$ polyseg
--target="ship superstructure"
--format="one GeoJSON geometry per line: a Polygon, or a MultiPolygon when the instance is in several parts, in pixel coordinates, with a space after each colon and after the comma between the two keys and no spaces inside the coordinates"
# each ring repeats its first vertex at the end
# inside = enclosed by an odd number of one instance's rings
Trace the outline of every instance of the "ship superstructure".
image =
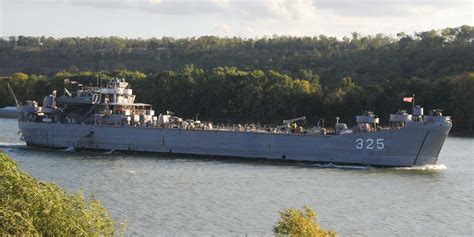
{"type": "Polygon", "coordinates": [[[391,115],[388,127],[380,126],[379,118],[369,110],[356,118],[356,125],[351,128],[337,119],[333,128],[326,128],[319,125],[309,129],[297,125],[307,117],[302,117],[283,121],[283,125],[276,127],[263,127],[253,124],[240,124],[224,126],[192,119],[183,119],[168,111],[157,115],[150,104],[136,103],[133,91],[124,79],[114,78],[104,87],[83,87],[72,93],[65,89],[64,94],[58,97],[56,91],[44,97],[41,107],[36,101],[26,101],[25,105],[17,104],[19,115],[19,128],[27,145],[60,148],[102,149],[204,155],[228,157],[257,158],[332,163],[375,165],[382,166],[408,166],[429,165],[436,164],[439,153],[451,127],[451,120],[449,116],[443,116],[440,110],[433,110],[429,116],[423,114],[423,108],[414,105],[412,115],[403,110],[391,115]]]}

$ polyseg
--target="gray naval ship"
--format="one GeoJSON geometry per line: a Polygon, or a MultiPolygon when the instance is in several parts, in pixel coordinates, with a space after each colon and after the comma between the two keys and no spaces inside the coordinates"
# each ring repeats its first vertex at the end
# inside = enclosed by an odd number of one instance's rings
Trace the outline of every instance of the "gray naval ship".
{"type": "Polygon", "coordinates": [[[41,106],[35,101],[27,101],[23,106],[15,99],[19,118],[18,125],[23,139],[28,146],[37,146],[55,148],[95,149],[185,154],[256,159],[288,160],[321,163],[371,165],[376,166],[398,166],[402,167],[432,165],[436,164],[439,154],[451,128],[452,124],[449,116],[442,116],[441,111],[435,109],[429,116],[423,114],[423,107],[413,106],[412,115],[403,110],[391,115],[387,126],[379,126],[379,119],[370,111],[356,117],[356,125],[351,128],[338,120],[333,128],[317,127],[303,129],[297,125],[304,117],[283,121],[283,126],[273,127],[261,127],[254,124],[218,126],[209,122],[202,122],[196,119],[183,119],[168,111],[157,115],[150,104],[137,103],[129,85],[125,80],[116,78],[109,81],[106,86],[83,87],[71,94],[66,88],[63,95],[57,96],[55,91],[50,95],[45,96],[41,106]]]}

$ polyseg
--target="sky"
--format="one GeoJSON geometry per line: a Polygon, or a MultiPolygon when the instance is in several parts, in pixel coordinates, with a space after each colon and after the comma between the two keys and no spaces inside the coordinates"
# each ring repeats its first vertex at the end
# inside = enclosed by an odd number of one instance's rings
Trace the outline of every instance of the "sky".
{"type": "Polygon", "coordinates": [[[208,35],[227,37],[235,36],[249,38],[278,35],[301,36],[313,36],[322,34],[337,37],[350,36],[352,31],[365,35],[373,35],[380,33],[393,36],[400,32],[410,33],[466,25],[474,26],[474,0],[298,0],[0,0],[0,36],[10,36],[14,35],[63,37],[80,36],[117,36],[130,38],[173,37],[188,37],[208,35]]]}

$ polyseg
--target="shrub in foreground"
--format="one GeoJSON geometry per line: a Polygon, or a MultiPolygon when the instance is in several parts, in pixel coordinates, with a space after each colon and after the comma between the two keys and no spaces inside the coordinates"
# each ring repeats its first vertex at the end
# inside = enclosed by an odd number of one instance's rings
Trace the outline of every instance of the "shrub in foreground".
{"type": "Polygon", "coordinates": [[[275,224],[273,232],[278,236],[295,236],[328,237],[333,237],[337,236],[335,232],[323,230],[317,223],[315,211],[309,207],[305,205],[303,211],[301,210],[289,208],[279,212],[280,216],[280,220],[275,224]]]}
{"type": "Polygon", "coordinates": [[[15,163],[6,155],[0,152],[0,234],[15,235],[34,235],[57,236],[109,236],[123,233],[125,226],[119,229],[111,218],[98,199],[92,196],[86,201],[81,193],[68,194],[56,185],[40,182],[23,172],[18,170],[15,163]]]}

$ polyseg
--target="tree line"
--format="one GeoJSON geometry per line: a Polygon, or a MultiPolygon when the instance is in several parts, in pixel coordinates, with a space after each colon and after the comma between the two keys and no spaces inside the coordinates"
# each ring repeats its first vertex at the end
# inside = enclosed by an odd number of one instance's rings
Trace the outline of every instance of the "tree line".
{"type": "Polygon", "coordinates": [[[190,64],[177,71],[169,70],[151,74],[134,71],[121,70],[94,72],[73,72],[61,71],[51,76],[17,73],[8,76],[0,77],[0,99],[0,107],[14,104],[13,99],[9,96],[6,83],[10,83],[20,100],[34,99],[41,102],[43,96],[51,93],[54,89],[61,93],[65,85],[70,90],[78,89],[78,83],[95,86],[98,79],[105,80],[116,77],[125,78],[131,83],[138,101],[152,104],[159,113],[164,113],[168,110],[174,112],[181,117],[192,118],[199,114],[199,119],[225,123],[244,123],[279,124],[284,119],[305,116],[309,118],[307,126],[316,124],[318,120],[325,119],[327,126],[332,126],[337,115],[343,121],[353,125],[355,121],[354,116],[370,110],[376,113],[381,119],[382,123],[388,123],[388,115],[402,109],[411,110],[411,104],[401,102],[404,96],[416,95],[416,103],[424,106],[426,110],[437,108],[444,109],[444,114],[453,116],[455,129],[465,131],[473,131],[474,121],[474,71],[461,73],[429,80],[417,77],[388,79],[376,84],[364,85],[356,82],[349,76],[338,78],[334,86],[324,86],[320,81],[320,77],[311,70],[300,70],[295,76],[274,70],[245,70],[234,67],[218,67],[207,70],[190,64]],[[75,84],[64,84],[65,79],[79,82],[75,84]]]}
{"type": "Polygon", "coordinates": [[[277,36],[258,38],[223,38],[212,36],[195,37],[178,39],[169,37],[145,39],[131,39],[116,37],[69,37],[63,38],[16,36],[0,38],[0,75],[8,75],[18,72],[30,74],[52,75],[59,71],[65,70],[73,72],[88,71],[111,71],[121,69],[143,72],[147,74],[168,70],[179,71],[186,65],[191,65],[208,70],[219,67],[236,67],[243,70],[275,70],[297,78],[300,69],[310,69],[319,76],[322,85],[335,86],[340,78],[350,76],[355,82],[363,84],[380,83],[387,79],[416,77],[420,78],[431,79],[458,74],[468,71],[474,71],[474,26],[463,25],[459,27],[408,34],[402,32],[393,37],[381,34],[365,36],[353,32],[352,36],[340,39],[323,35],[308,37],[277,36]]]}

